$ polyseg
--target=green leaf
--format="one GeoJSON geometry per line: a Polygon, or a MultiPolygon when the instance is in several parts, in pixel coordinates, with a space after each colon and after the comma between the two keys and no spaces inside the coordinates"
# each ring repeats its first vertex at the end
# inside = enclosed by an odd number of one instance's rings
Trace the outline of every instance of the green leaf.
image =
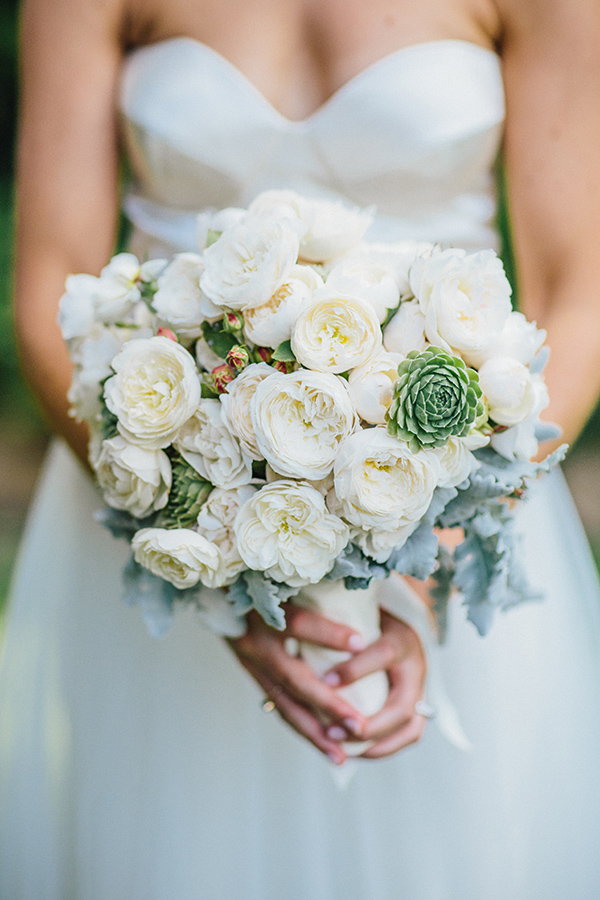
{"type": "Polygon", "coordinates": [[[213,244],[221,237],[222,231],[212,230],[214,229],[208,229],[207,233],[206,244],[206,248],[210,247],[213,244]]]}
{"type": "Polygon", "coordinates": [[[219,394],[215,387],[203,381],[201,384],[201,398],[206,399],[218,399],[219,394]]]}
{"type": "Polygon", "coordinates": [[[102,405],[101,418],[101,434],[103,440],[107,440],[117,435],[118,431],[117,424],[118,426],[118,417],[111,412],[103,401],[102,405]]]}
{"type": "Polygon", "coordinates": [[[279,344],[273,353],[272,358],[277,361],[290,362],[296,361],[296,358],[291,347],[291,341],[287,340],[279,344]]]}
{"type": "Polygon", "coordinates": [[[212,324],[206,321],[202,323],[203,335],[207,343],[216,355],[224,360],[228,353],[233,347],[239,343],[234,334],[223,331],[221,320],[212,324]]]}

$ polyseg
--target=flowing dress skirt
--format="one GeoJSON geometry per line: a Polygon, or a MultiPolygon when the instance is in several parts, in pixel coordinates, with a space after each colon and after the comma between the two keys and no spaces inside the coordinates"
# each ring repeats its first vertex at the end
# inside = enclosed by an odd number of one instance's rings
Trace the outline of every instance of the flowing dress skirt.
{"type": "Polygon", "coordinates": [[[441,652],[446,684],[474,748],[465,753],[444,741],[433,723],[421,744],[388,760],[361,763],[345,791],[335,785],[330,764],[276,717],[260,711],[260,692],[221,639],[203,629],[191,611],[182,612],[168,636],[159,642],[148,635],[139,611],[121,603],[120,572],[128,550],[92,520],[101,499],[67,450],[58,443],[47,461],[18,561],[0,674],[0,900],[453,900],[597,900],[600,890],[600,605],[594,567],[570,497],[559,472],[536,485],[520,516],[530,577],[546,598],[500,616],[487,639],[479,638],[459,606],[453,611],[448,644],[441,652]]]}

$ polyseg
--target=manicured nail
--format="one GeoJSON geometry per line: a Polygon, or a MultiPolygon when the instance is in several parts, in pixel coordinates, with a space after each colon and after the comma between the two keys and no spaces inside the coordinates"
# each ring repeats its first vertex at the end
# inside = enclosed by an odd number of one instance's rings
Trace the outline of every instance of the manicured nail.
{"type": "Polygon", "coordinates": [[[351,718],[343,719],[343,724],[349,732],[355,736],[360,736],[362,732],[362,726],[358,721],[351,718]]]}
{"type": "Polygon", "coordinates": [[[326,754],[329,759],[334,765],[338,766],[342,765],[345,760],[332,751],[330,751],[326,754]]]}
{"type": "Polygon", "coordinates": [[[331,725],[327,730],[327,735],[331,740],[338,741],[342,741],[347,739],[348,735],[346,730],[336,725],[331,725]]]}
{"type": "Polygon", "coordinates": [[[364,650],[367,646],[366,642],[362,636],[358,634],[354,634],[349,637],[348,642],[348,649],[353,652],[358,652],[364,650]]]}
{"type": "Polygon", "coordinates": [[[324,683],[329,686],[336,687],[340,685],[341,679],[339,675],[335,672],[328,672],[323,678],[324,683]]]}

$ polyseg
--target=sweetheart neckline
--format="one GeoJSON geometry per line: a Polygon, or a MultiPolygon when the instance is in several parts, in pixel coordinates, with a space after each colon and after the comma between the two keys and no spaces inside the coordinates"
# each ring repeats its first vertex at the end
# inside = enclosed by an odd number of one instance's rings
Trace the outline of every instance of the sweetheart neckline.
{"type": "Polygon", "coordinates": [[[444,46],[455,45],[471,52],[481,53],[496,61],[499,70],[501,65],[500,57],[494,50],[472,41],[464,39],[437,39],[405,45],[384,55],[360,70],[338,88],[309,115],[301,119],[290,119],[277,109],[254,83],[229,59],[211,46],[194,37],[182,35],[165,38],[155,42],[137,47],[130,51],[127,57],[127,63],[135,58],[177,43],[186,43],[207,54],[221,65],[261,102],[277,119],[288,127],[301,129],[309,126],[349,91],[387,65],[406,55],[444,46]]]}

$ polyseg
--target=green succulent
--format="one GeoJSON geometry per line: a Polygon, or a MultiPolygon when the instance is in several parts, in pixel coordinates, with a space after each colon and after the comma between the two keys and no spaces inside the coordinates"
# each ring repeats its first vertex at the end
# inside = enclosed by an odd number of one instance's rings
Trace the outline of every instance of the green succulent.
{"type": "Polygon", "coordinates": [[[175,455],[171,460],[172,472],[172,482],[166,507],[162,511],[160,517],[160,526],[166,528],[188,528],[195,523],[200,510],[213,488],[212,484],[201,477],[198,472],[179,455],[175,455]]]}
{"type": "Polygon", "coordinates": [[[394,386],[392,403],[388,412],[387,430],[391,434],[408,442],[412,451],[417,453],[419,449],[442,447],[451,436],[461,437],[467,435],[484,412],[484,402],[476,371],[467,367],[462,359],[436,347],[431,347],[421,352],[412,350],[398,368],[399,379],[394,386]]]}

